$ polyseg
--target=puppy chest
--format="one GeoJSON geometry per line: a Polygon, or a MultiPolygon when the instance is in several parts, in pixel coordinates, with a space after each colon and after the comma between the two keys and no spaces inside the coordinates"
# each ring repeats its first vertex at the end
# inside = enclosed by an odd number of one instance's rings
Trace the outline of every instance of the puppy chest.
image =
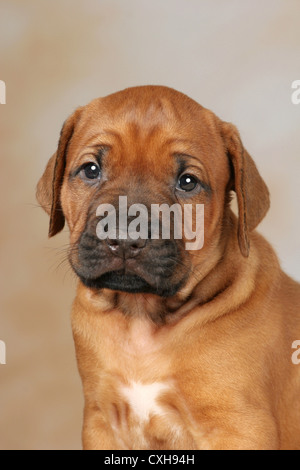
{"type": "Polygon", "coordinates": [[[189,420],[188,411],[184,402],[177,393],[173,383],[162,382],[144,383],[132,381],[125,385],[121,383],[118,388],[117,399],[115,398],[109,407],[109,420],[115,439],[119,446],[126,449],[176,449],[193,448],[193,441],[190,434],[188,422],[189,420]]]}

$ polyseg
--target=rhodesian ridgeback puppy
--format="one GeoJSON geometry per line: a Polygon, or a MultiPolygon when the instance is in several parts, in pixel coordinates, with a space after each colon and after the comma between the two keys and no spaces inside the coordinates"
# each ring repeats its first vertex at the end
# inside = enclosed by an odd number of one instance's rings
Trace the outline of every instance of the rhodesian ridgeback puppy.
{"type": "MultiPolygon", "coordinates": [[[[79,369],[83,384],[85,400],[83,435],[83,449],[225,449],[300,449],[300,367],[292,363],[292,343],[300,337],[300,285],[283,273],[272,247],[255,229],[269,209],[269,192],[252,159],[243,146],[238,130],[186,96],[167,87],[147,86],[128,89],[94,101],[76,110],[63,125],[57,151],[50,160],[38,185],[37,199],[50,216],[49,236],[53,236],[63,229],[66,220],[70,230],[70,262],[79,279],[78,289],[72,312],[72,324],[79,369]],[[187,249],[185,233],[178,239],[171,229],[169,239],[145,237],[136,239],[117,230],[115,237],[99,238],[97,228],[100,220],[98,206],[114,207],[118,216],[120,196],[127,198],[128,205],[141,204],[148,209],[154,205],[204,206],[204,242],[200,249],[187,249]],[[238,217],[230,209],[231,192],[237,193],[238,217]]],[[[193,227],[197,221],[193,211],[193,227]]]]}

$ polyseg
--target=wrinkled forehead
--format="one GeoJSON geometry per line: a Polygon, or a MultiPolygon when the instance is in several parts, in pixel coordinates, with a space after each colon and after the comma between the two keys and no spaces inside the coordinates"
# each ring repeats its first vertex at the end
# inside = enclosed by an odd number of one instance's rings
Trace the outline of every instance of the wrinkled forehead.
{"type": "Polygon", "coordinates": [[[126,166],[143,162],[148,165],[159,160],[159,168],[169,167],[171,155],[179,154],[190,155],[197,158],[209,168],[223,167],[223,173],[228,164],[224,156],[224,150],[222,140],[217,126],[218,121],[215,115],[184,95],[168,89],[162,93],[150,93],[142,89],[138,91],[126,90],[104,98],[96,99],[82,109],[81,115],[73,134],[72,145],[83,149],[97,146],[106,146],[113,150],[115,160],[126,157],[126,166]]]}

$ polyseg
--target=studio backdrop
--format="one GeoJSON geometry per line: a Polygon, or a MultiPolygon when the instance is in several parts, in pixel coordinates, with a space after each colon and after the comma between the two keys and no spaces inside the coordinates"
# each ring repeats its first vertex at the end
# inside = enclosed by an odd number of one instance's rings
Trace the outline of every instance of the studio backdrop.
{"type": "Polygon", "coordinates": [[[130,86],[154,84],[172,87],[186,94],[214,112],[223,119],[237,125],[245,145],[255,161],[271,192],[271,210],[259,229],[275,247],[285,271],[300,281],[299,218],[300,198],[300,94],[298,90],[300,83],[300,2],[296,0],[116,0],[27,0],[0,0],[0,139],[1,151],[0,191],[1,195],[0,270],[0,449],[80,449],[83,402],[81,386],[76,366],[69,314],[76,287],[76,280],[67,263],[68,229],[49,241],[47,237],[49,219],[35,201],[35,186],[47,162],[56,149],[62,123],[77,108],[93,99],[130,86]]]}

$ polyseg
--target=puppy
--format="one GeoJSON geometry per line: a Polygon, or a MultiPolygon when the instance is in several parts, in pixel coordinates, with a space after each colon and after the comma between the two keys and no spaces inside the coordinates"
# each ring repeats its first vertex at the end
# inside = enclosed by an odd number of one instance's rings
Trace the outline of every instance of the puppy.
{"type": "MultiPolygon", "coordinates": [[[[283,273],[273,250],[267,241],[254,230],[267,213],[269,206],[269,191],[242,143],[237,129],[183,94],[165,87],[147,86],[128,89],[94,101],[76,110],[64,124],[57,149],[38,184],[37,200],[50,216],[50,238],[62,230],[66,220],[70,230],[70,263],[79,279],[78,289],[72,312],[72,324],[79,369],[83,384],[85,400],[83,435],[83,449],[189,449],[193,450],[260,449],[300,449],[300,367],[292,363],[292,343],[300,337],[300,285],[283,273]],[[161,215],[146,222],[146,236],[135,238],[121,231],[120,216],[120,196],[129,206],[142,205],[150,212],[152,206],[204,207],[204,241],[198,249],[187,249],[189,240],[184,231],[180,239],[171,228],[169,238],[160,235],[164,225],[161,215]],[[117,224],[114,236],[99,237],[99,223],[114,208],[117,224]],[[235,216],[229,207],[232,191],[236,192],[239,216],[235,216]],[[151,222],[158,224],[160,236],[151,238],[151,222]]],[[[191,218],[194,228],[198,220],[194,210],[191,218]]],[[[126,228],[135,219],[127,213],[126,228]]]]}

